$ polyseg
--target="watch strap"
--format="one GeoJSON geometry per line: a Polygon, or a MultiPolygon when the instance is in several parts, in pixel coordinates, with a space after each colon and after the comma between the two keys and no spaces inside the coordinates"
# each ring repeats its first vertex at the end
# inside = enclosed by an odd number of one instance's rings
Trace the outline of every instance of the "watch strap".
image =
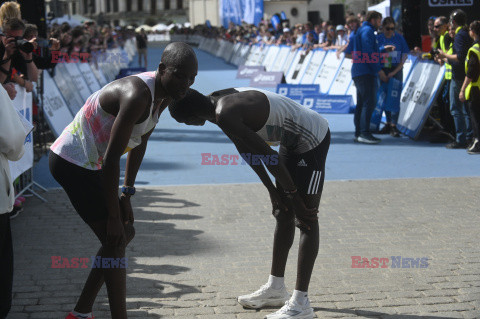
{"type": "Polygon", "coordinates": [[[131,186],[122,186],[121,190],[123,194],[130,196],[133,196],[134,195],[136,191],[135,187],[131,186]]]}

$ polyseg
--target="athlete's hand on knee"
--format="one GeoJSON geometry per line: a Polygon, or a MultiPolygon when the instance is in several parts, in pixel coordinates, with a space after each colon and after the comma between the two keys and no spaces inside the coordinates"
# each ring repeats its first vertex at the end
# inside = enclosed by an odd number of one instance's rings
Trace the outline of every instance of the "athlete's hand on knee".
{"type": "Polygon", "coordinates": [[[134,219],[133,210],[131,205],[130,198],[122,195],[119,200],[121,213],[124,224],[126,224],[130,222],[132,224],[134,223],[134,219]]]}
{"type": "Polygon", "coordinates": [[[111,247],[122,246],[120,245],[125,245],[126,241],[124,226],[122,222],[121,218],[115,217],[109,217],[107,223],[107,245],[111,247]]]}
{"type": "Polygon", "coordinates": [[[298,192],[295,192],[291,197],[293,207],[297,222],[297,226],[299,226],[298,224],[304,225],[309,231],[311,229],[308,225],[309,222],[313,222],[318,220],[318,208],[307,208],[303,200],[298,192]]]}
{"type": "Polygon", "coordinates": [[[284,211],[288,211],[288,209],[286,205],[284,203],[282,199],[280,194],[277,189],[270,191],[270,195],[272,206],[272,213],[275,217],[276,216],[281,212],[284,211]]]}

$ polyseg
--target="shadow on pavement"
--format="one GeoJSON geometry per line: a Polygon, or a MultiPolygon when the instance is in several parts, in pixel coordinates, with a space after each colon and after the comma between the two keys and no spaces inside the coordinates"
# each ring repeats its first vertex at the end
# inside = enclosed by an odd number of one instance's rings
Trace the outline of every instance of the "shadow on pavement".
{"type": "Polygon", "coordinates": [[[231,143],[230,139],[221,131],[212,130],[196,129],[156,129],[152,135],[150,136],[149,141],[181,142],[195,142],[218,143],[231,143]]]}
{"type": "Polygon", "coordinates": [[[419,315],[410,315],[394,314],[390,314],[379,312],[365,310],[343,309],[331,309],[319,307],[314,307],[314,311],[317,312],[321,317],[321,312],[330,312],[334,313],[360,316],[369,318],[396,319],[455,319],[455,317],[437,316],[433,316],[427,315],[423,316],[419,315]]]}
{"type": "MultiPolygon", "coordinates": [[[[44,194],[49,202],[44,204],[34,197],[25,203],[25,209],[30,214],[22,214],[12,221],[12,231],[14,239],[15,261],[14,288],[14,306],[18,302],[25,302],[25,293],[38,292],[43,296],[33,304],[24,304],[31,307],[31,312],[39,313],[55,309],[54,317],[67,315],[68,309],[73,309],[89,273],[92,261],[86,262],[87,268],[67,269],[53,269],[51,256],[60,256],[69,259],[76,257],[90,257],[95,255],[100,245],[96,237],[74,210],[63,190],[57,190],[44,194]],[[70,297],[60,305],[57,298],[65,296],[66,291],[70,297]]],[[[197,287],[184,283],[173,277],[190,271],[189,259],[179,257],[193,255],[200,251],[208,251],[214,248],[197,238],[204,231],[194,229],[194,223],[190,222],[204,217],[192,214],[164,214],[163,209],[170,209],[199,206],[197,203],[179,198],[175,194],[158,190],[140,189],[132,201],[134,207],[136,236],[127,248],[126,255],[128,259],[127,278],[127,309],[146,317],[154,318],[161,316],[147,311],[162,308],[166,298],[178,298],[188,294],[201,292],[197,287]],[[172,258],[167,262],[162,258],[168,256],[179,256],[178,263],[172,264],[172,258]],[[168,224],[167,220],[176,220],[168,224]]],[[[103,317],[102,312],[109,315],[108,300],[104,284],[97,298],[92,311],[103,317]]],[[[25,314],[22,306],[12,310],[10,314],[13,319],[16,314],[25,314]]]]}

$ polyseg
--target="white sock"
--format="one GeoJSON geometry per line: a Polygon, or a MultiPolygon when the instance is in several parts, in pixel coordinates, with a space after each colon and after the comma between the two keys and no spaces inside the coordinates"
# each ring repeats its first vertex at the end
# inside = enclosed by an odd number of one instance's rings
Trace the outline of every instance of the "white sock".
{"type": "Polygon", "coordinates": [[[80,319],[87,319],[92,318],[92,313],[80,313],[73,310],[74,311],[71,311],[72,314],[80,319]]]}
{"type": "Polygon", "coordinates": [[[298,304],[301,305],[305,305],[308,298],[308,294],[309,293],[297,290],[296,291],[295,289],[291,298],[293,300],[298,304]]]}
{"type": "Polygon", "coordinates": [[[280,289],[284,287],[284,277],[278,277],[270,275],[269,276],[268,283],[271,288],[276,289],[280,289]]]}

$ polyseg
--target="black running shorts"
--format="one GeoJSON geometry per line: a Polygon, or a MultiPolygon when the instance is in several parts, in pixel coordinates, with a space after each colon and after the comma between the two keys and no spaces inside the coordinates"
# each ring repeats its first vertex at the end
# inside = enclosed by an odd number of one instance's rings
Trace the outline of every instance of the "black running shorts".
{"type": "Polygon", "coordinates": [[[330,144],[330,131],[329,129],[323,141],[318,146],[311,150],[301,154],[297,154],[290,152],[284,147],[280,145],[279,155],[286,164],[286,166],[299,192],[303,194],[311,195],[322,194],[325,175],[325,167],[326,159],[330,144]]]}
{"type": "Polygon", "coordinates": [[[51,151],[49,157],[49,163],[50,171],[55,180],[60,184],[67,194],[72,204],[79,215],[87,224],[93,222],[103,220],[107,220],[108,214],[105,198],[105,192],[102,186],[102,170],[90,170],[71,163],[51,151]]]}

